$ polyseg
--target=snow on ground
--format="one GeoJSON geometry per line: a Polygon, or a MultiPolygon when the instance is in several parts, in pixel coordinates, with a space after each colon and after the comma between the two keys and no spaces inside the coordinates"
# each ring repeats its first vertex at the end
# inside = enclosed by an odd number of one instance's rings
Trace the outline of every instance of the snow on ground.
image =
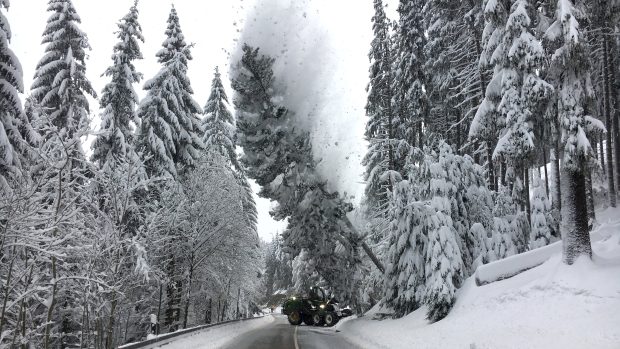
{"type": "Polygon", "coordinates": [[[346,321],[339,325],[339,330],[353,342],[365,348],[373,347],[386,348],[430,348],[505,349],[509,348],[620,349],[620,209],[608,209],[598,214],[599,226],[595,233],[600,234],[601,239],[593,243],[594,259],[581,258],[572,266],[563,265],[560,254],[556,254],[542,265],[508,279],[477,287],[473,278],[469,278],[459,292],[457,303],[451,313],[442,321],[432,324],[425,320],[426,309],[421,309],[401,319],[372,320],[372,312],[363,318],[346,321]]]}
{"type": "Polygon", "coordinates": [[[274,321],[274,317],[269,315],[262,318],[225,324],[208,328],[202,331],[196,332],[180,338],[176,338],[173,342],[162,345],[152,347],[152,348],[171,349],[208,349],[221,348],[236,338],[246,333],[267,325],[274,321]]]}

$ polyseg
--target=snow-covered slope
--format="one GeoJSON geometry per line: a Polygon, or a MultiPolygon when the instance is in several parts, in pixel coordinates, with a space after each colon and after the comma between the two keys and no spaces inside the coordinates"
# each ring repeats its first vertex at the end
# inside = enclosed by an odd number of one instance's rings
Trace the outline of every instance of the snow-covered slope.
{"type": "Polygon", "coordinates": [[[596,232],[601,238],[593,243],[594,255],[593,261],[583,257],[572,266],[563,265],[560,254],[556,253],[544,264],[508,279],[477,287],[473,277],[468,279],[459,292],[457,303],[451,313],[442,321],[432,324],[425,320],[426,309],[421,309],[401,319],[377,321],[372,319],[372,315],[342,323],[339,329],[353,341],[364,347],[397,348],[461,348],[492,349],[511,348],[620,349],[620,209],[599,212],[600,225],[596,232]]]}

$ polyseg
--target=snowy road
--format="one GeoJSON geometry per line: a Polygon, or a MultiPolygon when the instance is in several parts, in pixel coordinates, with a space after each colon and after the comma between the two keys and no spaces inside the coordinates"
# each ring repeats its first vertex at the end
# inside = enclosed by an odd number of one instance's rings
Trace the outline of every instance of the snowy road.
{"type": "Polygon", "coordinates": [[[281,315],[275,315],[275,320],[270,324],[247,333],[230,342],[222,348],[229,349],[312,349],[337,348],[337,349],[360,348],[350,343],[342,336],[332,328],[320,328],[308,326],[291,326],[287,321],[285,317],[281,315]]]}
{"type": "Polygon", "coordinates": [[[175,349],[309,349],[323,349],[327,348],[334,349],[356,349],[360,347],[350,343],[338,332],[333,328],[322,328],[307,326],[291,326],[284,315],[278,314],[273,314],[260,319],[217,326],[208,329],[188,336],[177,339],[165,344],[154,345],[148,348],[175,349]]]}

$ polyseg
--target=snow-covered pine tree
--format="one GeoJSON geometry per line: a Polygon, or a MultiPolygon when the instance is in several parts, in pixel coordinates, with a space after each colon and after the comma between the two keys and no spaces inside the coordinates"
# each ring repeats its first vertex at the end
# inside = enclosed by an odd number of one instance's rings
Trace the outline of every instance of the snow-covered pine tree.
{"type": "Polygon", "coordinates": [[[153,79],[146,82],[144,88],[148,91],[146,96],[141,102],[137,112],[141,123],[137,142],[138,148],[145,160],[147,171],[151,176],[162,176],[169,175],[175,178],[179,170],[184,167],[193,166],[203,146],[200,136],[201,132],[200,120],[197,116],[201,111],[200,107],[194,100],[192,96],[193,92],[187,72],[188,68],[188,61],[192,59],[190,51],[192,45],[187,45],[179,23],[179,17],[173,6],[168,19],[168,25],[165,33],[167,38],[162,44],[163,48],[157,53],[158,60],[163,66],[153,79]]]}
{"type": "Polygon", "coordinates": [[[451,151],[450,147],[444,143],[440,147],[436,162],[432,163],[429,169],[431,178],[430,183],[431,200],[429,204],[430,212],[428,218],[428,239],[425,257],[425,276],[426,280],[424,302],[428,307],[427,318],[433,322],[443,319],[448,313],[454,304],[456,291],[462,282],[464,268],[456,231],[453,224],[450,197],[454,195],[457,188],[448,178],[446,169],[449,165],[449,155],[451,151]]]}
{"type": "MultiPolygon", "coordinates": [[[[407,180],[399,182],[395,187],[390,208],[391,227],[388,252],[386,257],[385,296],[386,304],[394,309],[397,316],[402,316],[414,310],[425,301],[425,282],[427,276],[433,271],[428,269],[425,258],[429,258],[431,237],[428,233],[432,230],[439,231],[444,224],[452,231],[449,237],[442,235],[432,235],[436,240],[440,238],[441,250],[456,243],[456,249],[450,248],[458,253],[458,278],[453,280],[453,285],[457,285],[475,269],[474,265],[487,262],[496,258],[487,256],[490,249],[487,231],[491,232],[493,228],[491,207],[493,203],[491,193],[486,186],[484,170],[480,165],[476,165],[471,157],[456,155],[447,143],[441,141],[436,146],[428,145],[423,152],[416,148],[408,166],[407,180]],[[437,191],[441,193],[442,203],[449,206],[437,213],[437,191]],[[435,217],[440,217],[443,223],[439,224],[435,217]]],[[[432,258],[440,258],[436,255],[432,258]]]]}
{"type": "MultiPolygon", "coordinates": [[[[482,34],[482,49],[479,60],[480,66],[485,69],[492,69],[492,76],[486,87],[484,96],[475,114],[470,127],[468,138],[481,142],[486,151],[486,156],[487,165],[490,170],[489,175],[489,182],[495,181],[498,176],[493,169],[493,153],[501,130],[505,125],[505,118],[501,117],[498,107],[502,97],[502,82],[504,71],[504,64],[505,58],[502,40],[505,34],[505,26],[509,8],[505,8],[508,1],[485,0],[483,4],[484,20],[485,24],[482,34]]],[[[495,183],[491,183],[492,188],[496,188],[495,183]]]]}
{"type": "MultiPolygon", "coordinates": [[[[85,74],[86,49],[90,49],[86,34],[78,28],[81,20],[74,7],[71,0],[48,0],[48,11],[52,13],[44,30],[42,43],[47,44],[44,55],[37,65],[33,83],[31,88],[33,97],[39,106],[56,130],[50,129],[42,137],[50,137],[50,132],[58,132],[63,142],[69,145],[69,152],[74,159],[84,159],[80,138],[84,134],[83,130],[88,127],[89,104],[86,95],[97,96],[85,74]]],[[[72,167],[80,166],[74,160],[72,167]]]]}
{"type": "Polygon", "coordinates": [[[12,35],[8,21],[5,16],[4,11],[9,8],[10,4],[8,0],[0,0],[0,191],[8,190],[8,175],[16,175],[16,170],[21,166],[23,151],[26,145],[19,130],[20,125],[27,122],[23,113],[21,102],[18,94],[24,92],[22,69],[19,61],[9,46],[12,35]]]}
{"type": "Polygon", "coordinates": [[[409,153],[406,144],[410,147],[416,146],[422,148],[422,128],[425,120],[428,107],[428,103],[424,87],[426,79],[423,72],[425,36],[422,17],[425,0],[400,0],[398,8],[399,22],[395,36],[394,60],[393,65],[395,71],[392,75],[392,87],[394,103],[395,137],[404,145],[396,144],[398,157],[402,158],[403,148],[405,155],[409,153]]]}
{"type": "Polygon", "coordinates": [[[601,139],[601,152],[600,157],[606,167],[608,198],[610,207],[616,207],[617,201],[618,186],[620,186],[620,161],[617,160],[620,153],[620,143],[618,139],[620,112],[620,93],[618,93],[617,84],[620,79],[619,73],[617,68],[620,61],[619,43],[614,38],[617,33],[620,14],[620,2],[613,0],[596,0],[576,3],[584,15],[580,19],[586,27],[584,29],[584,37],[589,37],[590,44],[588,52],[592,63],[591,69],[597,96],[599,112],[608,132],[601,139]]]}
{"type": "Polygon", "coordinates": [[[138,21],[138,0],[136,0],[128,13],[117,24],[118,28],[117,37],[119,41],[114,47],[112,56],[113,64],[105,70],[104,76],[110,77],[111,81],[104,87],[99,104],[103,110],[101,117],[101,126],[100,133],[95,140],[92,146],[93,152],[91,159],[98,164],[100,168],[104,168],[112,162],[124,157],[137,158],[133,144],[133,131],[130,122],[139,124],[136,113],[136,106],[139,100],[133,85],[142,79],[142,75],[137,71],[132,61],[143,58],[139,46],[139,41],[144,42],[141,27],[138,21]]]}
{"type": "Polygon", "coordinates": [[[363,160],[363,164],[366,168],[364,177],[367,183],[366,188],[366,198],[374,215],[382,215],[387,206],[391,184],[399,179],[396,171],[403,168],[396,164],[397,151],[395,137],[398,124],[393,111],[392,98],[392,62],[393,56],[391,52],[392,43],[389,20],[386,15],[383,0],[374,0],[374,7],[375,13],[372,19],[374,36],[370,47],[369,58],[371,63],[370,70],[370,80],[367,88],[368,94],[366,108],[368,119],[365,132],[365,137],[369,143],[369,148],[363,160]]]}
{"type": "Polygon", "coordinates": [[[541,180],[540,176],[537,172],[534,176],[531,206],[532,210],[531,217],[531,225],[530,250],[548,245],[551,241],[552,238],[550,222],[547,221],[550,214],[551,207],[541,180]]]}
{"type": "Polygon", "coordinates": [[[216,67],[211,86],[211,92],[207,102],[203,110],[204,117],[202,121],[202,125],[204,130],[203,142],[208,152],[214,152],[227,157],[233,167],[237,170],[241,170],[241,166],[238,160],[235,145],[235,120],[228,108],[228,98],[223,86],[218,68],[216,67]]]}
{"type": "Polygon", "coordinates": [[[491,247],[494,252],[495,259],[502,259],[517,253],[516,242],[518,238],[518,230],[515,224],[515,217],[514,213],[516,210],[509,187],[501,186],[495,196],[495,206],[493,211],[494,217],[494,221],[493,234],[491,243],[491,247]]]}
{"type": "Polygon", "coordinates": [[[248,221],[249,226],[256,232],[257,216],[257,211],[252,189],[248,180],[245,175],[245,171],[237,156],[235,135],[236,127],[234,118],[228,107],[229,101],[221,80],[221,75],[216,67],[209,98],[204,109],[204,117],[202,121],[202,127],[204,130],[203,142],[208,153],[213,152],[226,157],[236,172],[236,176],[245,193],[243,204],[248,221]]]}
{"type": "Polygon", "coordinates": [[[586,166],[593,153],[587,134],[588,131],[596,128],[603,129],[602,123],[587,115],[584,109],[591,90],[589,70],[590,65],[587,53],[587,44],[579,23],[581,12],[571,0],[557,0],[555,20],[545,34],[546,39],[556,44],[557,48],[551,56],[551,73],[557,75],[558,87],[558,107],[562,136],[562,163],[561,167],[562,179],[562,215],[561,230],[563,242],[563,256],[565,263],[571,264],[581,255],[591,256],[592,252],[588,224],[585,183],[586,166]]]}
{"type": "Polygon", "coordinates": [[[403,316],[415,310],[422,304],[425,290],[425,250],[427,242],[426,225],[427,217],[430,213],[420,194],[428,185],[430,177],[428,158],[422,158],[418,166],[409,166],[408,179],[395,184],[390,203],[390,231],[388,247],[386,255],[386,269],[384,283],[384,300],[387,306],[393,309],[397,317],[403,316]]]}
{"type": "Polygon", "coordinates": [[[79,29],[80,18],[70,0],[48,0],[48,10],[51,14],[43,34],[42,43],[46,44],[44,56],[37,65],[31,94],[37,103],[43,139],[39,151],[45,164],[36,175],[47,185],[40,191],[48,197],[40,199],[49,205],[49,210],[53,212],[50,216],[44,232],[50,240],[61,239],[55,249],[72,257],[60,259],[53,253],[41,268],[49,269],[48,281],[45,298],[49,300],[46,304],[45,317],[39,319],[39,326],[45,328],[41,346],[46,349],[64,342],[70,345],[75,343],[73,335],[79,331],[80,321],[75,312],[80,298],[76,294],[76,285],[72,282],[59,282],[65,277],[77,271],[86,273],[86,268],[79,267],[81,254],[72,250],[72,246],[78,246],[84,242],[64,238],[86,239],[91,231],[86,226],[91,214],[87,208],[89,204],[82,195],[91,166],[86,162],[80,138],[89,132],[89,106],[86,95],[97,96],[85,74],[86,49],[90,48],[86,34],[79,29]],[[61,316],[66,316],[68,321],[59,321],[61,316]],[[61,326],[53,326],[56,321],[61,326]]]}
{"type": "MultiPolygon", "coordinates": [[[[501,89],[501,101],[497,107],[500,114],[505,120],[505,126],[494,152],[494,157],[503,157],[507,162],[507,172],[514,171],[514,181],[509,181],[508,186],[513,186],[515,198],[522,208],[529,208],[529,195],[527,185],[523,188],[518,187],[523,171],[529,168],[529,159],[536,146],[536,142],[533,129],[534,120],[543,114],[545,104],[554,88],[541,78],[538,73],[545,56],[541,43],[532,35],[531,5],[528,0],[514,0],[511,6],[502,40],[494,54],[499,55],[504,55],[501,89]]],[[[526,175],[526,185],[528,176],[526,175]]]]}

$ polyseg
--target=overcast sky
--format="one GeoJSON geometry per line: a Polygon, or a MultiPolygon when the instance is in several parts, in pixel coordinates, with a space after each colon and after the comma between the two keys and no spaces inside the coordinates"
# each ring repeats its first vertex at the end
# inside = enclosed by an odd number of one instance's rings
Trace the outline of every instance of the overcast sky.
{"type": "MultiPolygon", "coordinates": [[[[358,201],[363,191],[360,162],[365,145],[361,138],[365,121],[363,110],[368,66],[366,55],[371,38],[372,0],[310,0],[311,10],[303,17],[312,16],[314,26],[320,26],[330,44],[327,52],[317,54],[331,55],[330,65],[336,64],[338,70],[339,100],[324,102],[337,106],[329,109],[344,114],[331,116],[341,122],[331,125],[319,118],[312,127],[315,141],[322,145],[319,155],[325,164],[324,171],[330,176],[335,188],[347,192],[358,201]],[[334,125],[344,129],[334,134],[334,125]]],[[[259,10],[268,3],[281,9],[273,12],[278,16],[287,17],[287,7],[299,7],[300,0],[141,0],[139,5],[140,21],[146,41],[142,46],[143,60],[136,63],[137,68],[149,80],[160,68],[155,56],[163,41],[167,18],[172,4],[176,7],[187,42],[196,43],[192,51],[194,60],[189,64],[189,74],[197,102],[204,106],[209,93],[214,67],[220,66],[228,94],[232,96],[227,75],[231,52],[235,51],[242,30],[258,30],[272,23],[277,24],[279,18],[254,18],[257,4],[259,10]],[[256,25],[257,21],[268,22],[256,25]]],[[[100,76],[111,63],[112,48],[116,42],[116,24],[128,11],[134,0],[73,0],[74,5],[82,20],[81,29],[87,33],[92,50],[87,61],[87,75],[96,91],[100,92],[108,80],[100,76]]],[[[46,11],[48,0],[13,0],[7,15],[12,28],[13,36],[11,46],[23,65],[26,91],[31,85],[35,67],[42,56],[44,48],[40,43],[42,33],[49,15],[46,11]]],[[[259,235],[266,240],[271,240],[273,234],[283,231],[284,225],[271,219],[268,213],[271,204],[266,200],[257,198],[259,214],[259,235]]],[[[314,34],[306,32],[302,35],[295,33],[284,40],[292,41],[308,41],[314,34]]],[[[92,100],[91,111],[95,116],[99,113],[98,102],[92,100]]],[[[140,96],[145,96],[141,86],[135,86],[140,96]]],[[[97,120],[92,124],[96,130],[99,126],[97,120]]]]}

